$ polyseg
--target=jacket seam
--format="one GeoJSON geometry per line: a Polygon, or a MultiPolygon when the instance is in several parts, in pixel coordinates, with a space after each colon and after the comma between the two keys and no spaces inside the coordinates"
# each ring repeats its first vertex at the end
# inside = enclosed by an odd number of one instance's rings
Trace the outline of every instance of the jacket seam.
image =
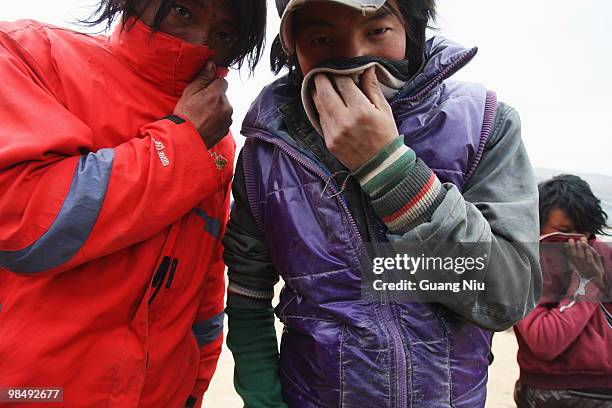
{"type": "Polygon", "coordinates": [[[447,353],[446,358],[447,356],[446,363],[448,371],[449,387],[449,405],[453,408],[455,407],[453,400],[453,384],[452,365],[451,360],[452,342],[452,338],[450,334],[449,330],[444,319],[440,314],[440,309],[445,306],[440,305],[442,306],[437,310],[433,312],[439,321],[443,331],[447,345],[446,349],[447,353]]]}
{"type": "MultiPolygon", "coordinates": [[[[38,28],[33,24],[29,24],[28,26],[8,32],[1,32],[11,41],[12,45],[18,48],[22,52],[29,57],[29,61],[25,61],[19,57],[20,62],[26,66],[30,66],[30,63],[34,65],[34,70],[39,78],[44,84],[45,88],[39,87],[44,91],[52,95],[56,98],[58,104],[63,107],[66,108],[66,107],[55,94],[55,90],[47,77],[48,73],[43,70],[38,61],[34,56],[9,34],[16,32],[22,31],[29,27],[38,28]]],[[[53,74],[57,76],[58,75],[55,64],[53,64],[53,74]]],[[[69,113],[73,116],[72,112],[69,113]]],[[[28,76],[32,76],[29,73],[28,76]]]]}
{"type": "Polygon", "coordinates": [[[484,113],[483,122],[481,126],[481,133],[478,148],[472,160],[468,165],[467,170],[464,176],[464,185],[472,177],[481,161],[488,141],[491,136],[491,130],[493,126],[497,109],[497,95],[491,91],[486,91],[485,98],[484,113]]]}
{"type": "Polygon", "coordinates": [[[488,144],[489,146],[488,150],[499,142],[499,133],[503,124],[506,120],[510,113],[515,109],[508,105],[502,110],[500,118],[496,122],[495,127],[492,133],[490,138],[491,144],[488,144]]]}
{"type": "Polygon", "coordinates": [[[113,374],[113,379],[107,401],[106,407],[110,407],[110,402],[113,395],[113,391],[117,383],[119,375],[119,369],[124,359],[125,351],[128,349],[125,346],[129,330],[126,328],[125,330],[123,344],[125,345],[121,349],[121,353],[113,374]]]}
{"type": "Polygon", "coordinates": [[[322,322],[339,323],[336,321],[337,320],[320,318],[308,316],[288,315],[283,315],[283,319],[290,318],[303,320],[322,321],[322,322]]]}

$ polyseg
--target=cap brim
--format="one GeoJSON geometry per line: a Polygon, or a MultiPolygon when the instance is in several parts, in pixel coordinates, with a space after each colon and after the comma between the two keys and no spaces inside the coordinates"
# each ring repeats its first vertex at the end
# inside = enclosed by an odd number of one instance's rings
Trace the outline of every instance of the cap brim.
{"type": "Polygon", "coordinates": [[[346,6],[368,13],[376,12],[378,10],[386,3],[386,0],[304,0],[290,0],[284,10],[281,18],[280,29],[280,38],[284,51],[289,55],[293,54],[295,48],[293,39],[291,14],[296,10],[310,2],[332,2],[346,6]]]}

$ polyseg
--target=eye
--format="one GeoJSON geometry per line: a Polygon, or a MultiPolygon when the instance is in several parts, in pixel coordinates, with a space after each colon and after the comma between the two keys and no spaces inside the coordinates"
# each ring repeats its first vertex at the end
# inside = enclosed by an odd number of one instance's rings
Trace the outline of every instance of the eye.
{"type": "Polygon", "coordinates": [[[217,39],[227,44],[231,44],[235,41],[235,37],[233,34],[225,32],[217,32],[215,35],[217,39]]]}
{"type": "Polygon", "coordinates": [[[333,41],[334,40],[330,37],[322,36],[321,37],[317,37],[311,40],[311,43],[316,46],[324,46],[332,43],[333,41]]]}
{"type": "Polygon", "coordinates": [[[191,20],[193,16],[191,11],[187,8],[183,6],[177,5],[174,8],[175,13],[180,17],[186,20],[191,20]]]}
{"type": "Polygon", "coordinates": [[[384,34],[390,30],[390,28],[386,27],[381,27],[383,28],[379,28],[369,31],[368,34],[370,36],[380,36],[384,34]]]}

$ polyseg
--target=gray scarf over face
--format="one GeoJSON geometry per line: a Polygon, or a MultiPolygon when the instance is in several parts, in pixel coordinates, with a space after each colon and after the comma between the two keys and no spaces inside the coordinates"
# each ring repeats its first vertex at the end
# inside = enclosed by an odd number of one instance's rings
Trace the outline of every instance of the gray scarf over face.
{"type": "Polygon", "coordinates": [[[321,73],[331,75],[343,75],[350,76],[358,86],[360,83],[360,78],[364,71],[371,67],[375,67],[376,73],[382,92],[387,100],[392,99],[402,88],[411,77],[408,67],[408,60],[392,60],[376,57],[358,57],[356,58],[327,61],[319,65],[313,69],[303,78],[301,90],[301,97],[304,109],[310,122],[320,135],[323,135],[318,113],[312,99],[311,93],[314,86],[314,76],[321,73]]]}

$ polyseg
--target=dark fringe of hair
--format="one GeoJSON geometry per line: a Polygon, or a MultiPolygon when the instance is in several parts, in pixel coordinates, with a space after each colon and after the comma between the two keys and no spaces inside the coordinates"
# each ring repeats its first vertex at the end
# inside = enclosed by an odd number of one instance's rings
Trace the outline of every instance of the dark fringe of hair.
{"type": "MultiPolygon", "coordinates": [[[[398,10],[388,3],[383,6],[397,16],[402,23],[406,32],[407,42],[406,58],[408,59],[410,72],[414,74],[419,70],[422,64],[426,38],[426,30],[436,28],[429,23],[435,23],[437,17],[435,0],[397,0],[397,6],[398,10]]],[[[294,55],[289,58],[283,50],[279,34],[275,38],[271,47],[270,58],[270,66],[273,73],[277,74],[284,68],[288,68],[290,72],[297,67],[297,60],[294,55]]]]}
{"type": "Polygon", "coordinates": [[[555,177],[538,185],[539,195],[539,204],[540,228],[545,224],[551,211],[558,208],[565,212],[572,222],[577,230],[581,232],[585,232],[590,234],[609,235],[605,230],[608,216],[601,206],[601,201],[594,195],[587,182],[577,176],[573,175],[563,174],[555,177]]]}
{"type": "MultiPolygon", "coordinates": [[[[232,58],[226,65],[239,69],[247,62],[250,73],[254,72],[255,67],[261,58],[265,45],[266,15],[266,0],[229,0],[239,22],[239,39],[231,52],[232,58]]],[[[109,29],[117,18],[121,17],[121,27],[128,30],[132,27],[125,27],[131,17],[141,18],[142,12],[153,0],[101,0],[95,10],[90,17],[79,21],[83,25],[91,27],[103,24],[109,29]]],[[[176,0],[162,0],[155,14],[152,26],[153,32],[158,31],[163,21],[170,12],[176,0]]]]}

